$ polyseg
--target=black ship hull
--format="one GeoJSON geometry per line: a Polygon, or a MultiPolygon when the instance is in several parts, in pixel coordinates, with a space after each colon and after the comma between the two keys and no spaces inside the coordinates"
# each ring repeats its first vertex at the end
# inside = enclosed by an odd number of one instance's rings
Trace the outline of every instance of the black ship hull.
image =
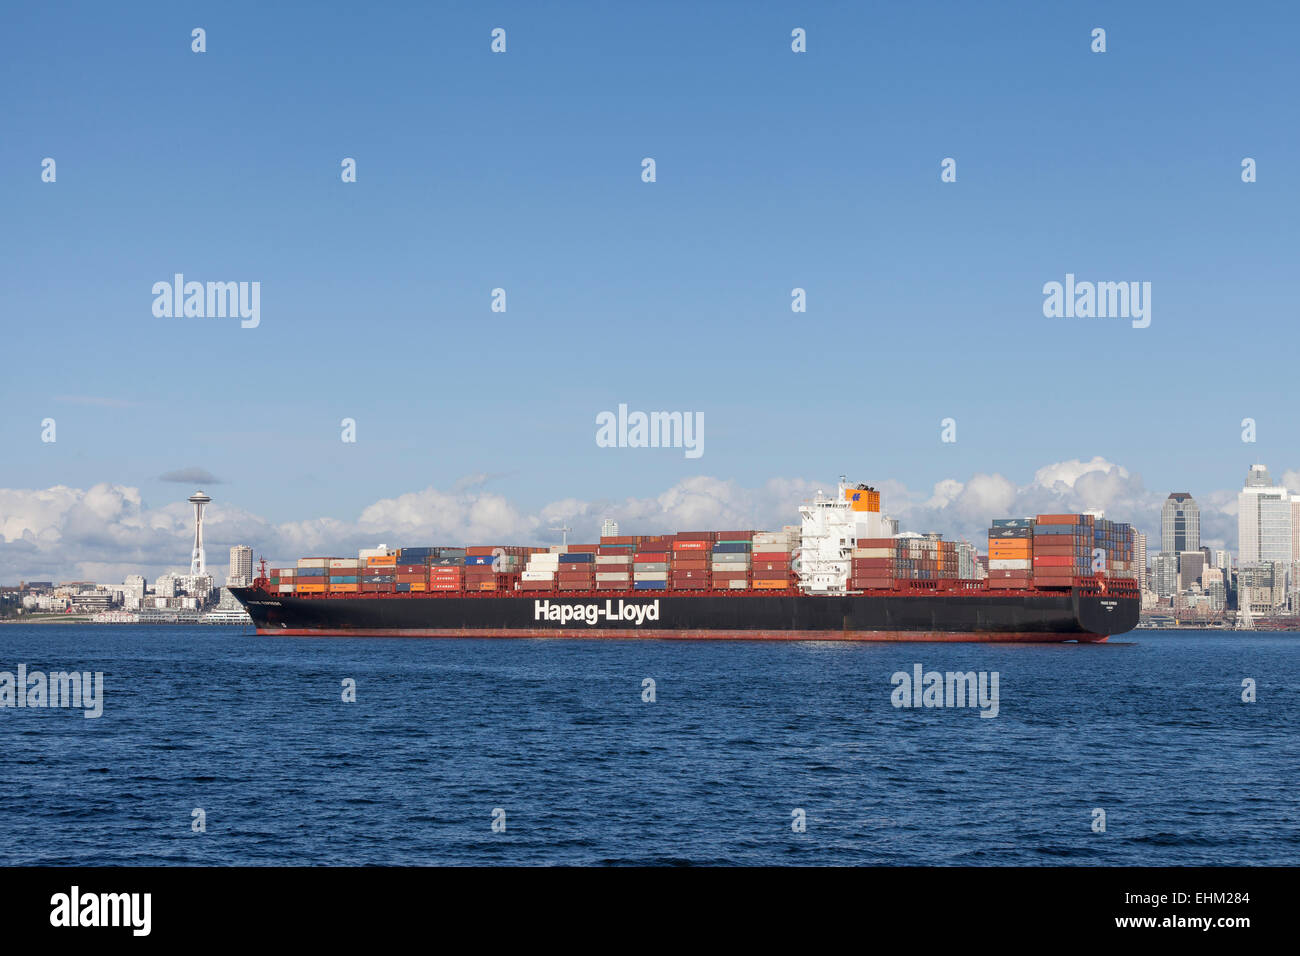
{"type": "Polygon", "coordinates": [[[1097,642],[1135,627],[1141,604],[1136,596],[1073,591],[937,594],[817,596],[791,593],[763,594],[609,592],[532,592],[512,595],[446,596],[428,594],[309,597],[272,593],[254,587],[230,589],[250,614],[259,635],[311,636],[720,639],[747,640],[1046,642],[1076,641],[1097,642]]]}

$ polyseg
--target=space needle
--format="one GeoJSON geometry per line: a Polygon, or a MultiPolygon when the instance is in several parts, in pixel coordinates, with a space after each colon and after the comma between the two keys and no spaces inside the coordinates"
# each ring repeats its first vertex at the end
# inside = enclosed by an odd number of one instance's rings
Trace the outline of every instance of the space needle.
{"type": "Polygon", "coordinates": [[[205,507],[212,499],[200,490],[187,499],[194,506],[195,516],[195,532],[190,571],[190,576],[200,576],[206,574],[206,564],[203,543],[203,511],[205,507]]]}

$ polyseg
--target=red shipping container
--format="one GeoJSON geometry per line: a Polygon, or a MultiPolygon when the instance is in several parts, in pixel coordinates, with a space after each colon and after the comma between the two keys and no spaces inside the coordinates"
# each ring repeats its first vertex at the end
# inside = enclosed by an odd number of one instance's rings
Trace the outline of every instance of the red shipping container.
{"type": "Polygon", "coordinates": [[[685,560],[677,559],[672,564],[673,570],[707,570],[710,564],[710,560],[685,560]]]}
{"type": "Polygon", "coordinates": [[[680,539],[674,542],[673,547],[673,552],[684,551],[709,551],[712,545],[710,541],[698,539],[680,539]]]}
{"type": "Polygon", "coordinates": [[[712,578],[715,584],[726,584],[735,581],[746,581],[748,577],[744,572],[714,572],[712,578]]]}
{"type": "Polygon", "coordinates": [[[633,558],[633,563],[655,563],[659,562],[666,563],[669,559],[669,552],[637,552],[633,558]]]}

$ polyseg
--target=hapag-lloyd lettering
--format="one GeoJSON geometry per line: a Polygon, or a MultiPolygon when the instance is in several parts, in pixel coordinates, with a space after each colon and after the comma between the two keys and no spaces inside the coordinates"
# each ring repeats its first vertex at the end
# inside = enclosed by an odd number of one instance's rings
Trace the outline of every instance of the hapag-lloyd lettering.
{"type": "Polygon", "coordinates": [[[569,604],[544,600],[535,600],[534,620],[552,621],[563,624],[572,621],[582,622],[592,626],[603,620],[607,622],[626,622],[638,626],[647,621],[659,621],[659,600],[643,603],[626,602],[620,599],[616,602],[607,599],[603,607],[597,603],[569,604]]]}

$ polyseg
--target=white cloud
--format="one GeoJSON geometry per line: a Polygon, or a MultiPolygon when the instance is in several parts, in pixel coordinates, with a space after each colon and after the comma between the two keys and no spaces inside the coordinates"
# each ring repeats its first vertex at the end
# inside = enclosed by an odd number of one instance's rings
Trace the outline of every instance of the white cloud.
{"type": "MultiPolygon", "coordinates": [[[[372,502],[353,520],[326,517],[278,524],[217,500],[206,511],[205,536],[213,573],[223,576],[228,546],[244,542],[275,563],[309,555],[344,555],[372,545],[558,543],[560,534],[550,530],[562,524],[573,528],[569,541],[593,541],[604,518],[615,518],[624,533],[659,533],[681,530],[775,528],[798,522],[797,506],[820,488],[832,491],[835,482],[777,477],[752,488],[730,479],[703,476],[684,479],[659,494],[645,498],[557,500],[531,512],[501,494],[487,490],[482,476],[471,476],[446,491],[430,488],[372,502]]],[[[42,490],[0,489],[0,582],[37,579],[120,581],[125,574],[187,569],[193,513],[184,501],[150,509],[136,488],[102,483],[86,490],[58,486],[42,490]]],[[[1159,509],[1167,493],[1145,489],[1141,477],[1105,459],[1063,461],[1040,468],[1024,486],[998,474],[976,474],[964,480],[943,479],[927,492],[891,479],[871,483],[881,491],[886,511],[899,519],[904,531],[938,531],[982,545],[991,517],[1101,509],[1115,520],[1128,520],[1150,535],[1149,550],[1158,550],[1159,509]]],[[[1202,537],[1207,546],[1236,546],[1235,489],[1196,495],[1202,507],[1202,537]]],[[[1287,485],[1300,488],[1300,471],[1286,471],[1287,485]]]]}

